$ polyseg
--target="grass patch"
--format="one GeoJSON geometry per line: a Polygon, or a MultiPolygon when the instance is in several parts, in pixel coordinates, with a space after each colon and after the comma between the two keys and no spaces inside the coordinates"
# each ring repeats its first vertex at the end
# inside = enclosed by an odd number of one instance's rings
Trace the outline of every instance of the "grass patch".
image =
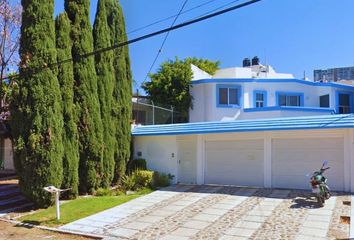
{"type": "Polygon", "coordinates": [[[30,223],[36,225],[43,225],[53,227],[60,226],[91,215],[124,203],[136,198],[142,196],[151,192],[153,190],[146,189],[131,195],[108,196],[92,197],[81,197],[63,204],[60,207],[60,213],[61,217],[60,222],[56,222],[56,217],[55,206],[50,207],[46,209],[42,209],[37,211],[36,213],[24,216],[16,220],[26,223],[30,223]]]}

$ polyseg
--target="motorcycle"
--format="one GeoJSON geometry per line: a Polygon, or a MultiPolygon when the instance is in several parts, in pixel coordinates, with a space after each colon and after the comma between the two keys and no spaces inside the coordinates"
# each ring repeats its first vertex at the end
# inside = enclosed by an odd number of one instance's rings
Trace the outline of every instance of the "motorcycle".
{"type": "Polygon", "coordinates": [[[314,193],[318,203],[322,208],[324,206],[325,200],[329,199],[331,196],[330,189],[327,184],[327,178],[323,176],[323,174],[326,170],[330,169],[330,167],[324,168],[328,165],[328,161],[324,161],[320,170],[319,171],[315,171],[311,176],[310,182],[312,189],[312,193],[314,193]]]}

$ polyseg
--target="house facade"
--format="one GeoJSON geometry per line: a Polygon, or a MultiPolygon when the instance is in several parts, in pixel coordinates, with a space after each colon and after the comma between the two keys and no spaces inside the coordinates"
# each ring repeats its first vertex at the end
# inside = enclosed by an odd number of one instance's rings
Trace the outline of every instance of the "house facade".
{"type": "Polygon", "coordinates": [[[353,86],[336,83],[317,83],[306,80],[296,79],[290,74],[278,74],[269,66],[263,66],[253,59],[251,64],[244,61],[244,67],[238,68],[221,69],[211,76],[192,65],[194,77],[190,91],[193,97],[193,107],[190,111],[190,123],[134,127],[132,131],[135,157],[146,158],[148,169],[173,174],[175,183],[236,185],[275,188],[309,189],[309,180],[306,174],[318,170],[324,160],[328,160],[331,168],[327,173],[329,186],[334,190],[354,192],[354,153],[354,141],[353,86]]]}
{"type": "Polygon", "coordinates": [[[192,68],[194,75],[190,92],[193,97],[193,107],[190,111],[190,122],[228,121],[250,119],[305,116],[336,114],[346,114],[354,112],[354,86],[337,83],[322,83],[299,79],[294,78],[291,74],[281,74],[277,73],[269,66],[258,65],[249,67],[222,69],[217,71],[215,75],[211,76],[194,66],[192,68]]]}

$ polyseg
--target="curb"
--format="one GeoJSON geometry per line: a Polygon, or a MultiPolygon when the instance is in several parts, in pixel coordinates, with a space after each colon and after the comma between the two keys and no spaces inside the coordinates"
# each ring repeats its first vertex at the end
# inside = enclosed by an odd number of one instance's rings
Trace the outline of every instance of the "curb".
{"type": "Polygon", "coordinates": [[[351,198],[351,206],[350,221],[350,232],[349,239],[354,239],[354,195],[352,195],[351,198]]]}
{"type": "Polygon", "coordinates": [[[92,238],[95,239],[103,239],[105,236],[102,235],[77,232],[73,231],[63,230],[55,228],[43,226],[33,225],[34,224],[25,223],[14,220],[10,220],[2,218],[0,218],[0,221],[18,225],[24,227],[37,228],[43,230],[55,232],[65,234],[75,235],[92,238]]]}

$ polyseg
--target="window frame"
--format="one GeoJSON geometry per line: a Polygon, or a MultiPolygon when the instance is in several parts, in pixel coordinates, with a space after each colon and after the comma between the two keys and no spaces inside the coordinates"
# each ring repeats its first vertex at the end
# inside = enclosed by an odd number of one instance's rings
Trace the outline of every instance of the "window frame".
{"type": "Polygon", "coordinates": [[[254,90],[253,93],[253,104],[254,108],[262,108],[267,107],[267,91],[261,90],[254,90]],[[263,101],[257,100],[257,94],[262,94],[263,96],[263,101]],[[257,102],[263,102],[263,106],[261,107],[257,107],[257,102]]]}
{"type": "Polygon", "coordinates": [[[217,84],[216,87],[216,104],[217,108],[241,108],[242,104],[242,89],[240,85],[226,84],[217,84]],[[228,103],[226,104],[220,104],[219,99],[220,90],[221,88],[225,88],[229,89],[227,91],[228,95],[227,97],[228,103]],[[236,99],[238,100],[238,104],[230,104],[230,89],[237,89],[237,94],[236,99]]]}
{"type": "Polygon", "coordinates": [[[283,107],[304,107],[304,93],[302,92],[276,92],[276,106],[283,107]],[[286,98],[293,96],[295,96],[299,97],[299,106],[295,106],[289,105],[282,106],[279,104],[280,96],[281,96],[284,95],[286,96],[286,98]]]}

